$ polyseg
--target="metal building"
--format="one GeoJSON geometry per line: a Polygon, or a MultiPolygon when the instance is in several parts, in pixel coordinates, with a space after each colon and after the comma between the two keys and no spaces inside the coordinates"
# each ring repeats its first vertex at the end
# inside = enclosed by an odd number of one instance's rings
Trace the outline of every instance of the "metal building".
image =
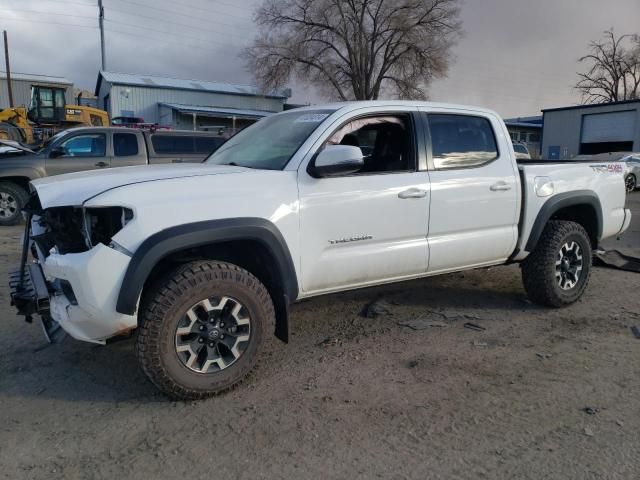
{"type": "Polygon", "coordinates": [[[228,131],[242,127],[272,113],[282,111],[286,100],[292,95],[289,89],[262,95],[257,87],[196,80],[189,80],[147,75],[137,75],[100,71],[95,92],[98,99],[98,106],[108,111],[112,118],[122,116],[143,118],[145,123],[154,123],[178,129],[210,130],[217,129],[228,131]]]}
{"type": "Polygon", "coordinates": [[[543,116],[531,116],[529,117],[521,117],[506,119],[504,120],[513,143],[516,144],[518,143],[523,144],[527,147],[533,158],[539,158],[541,150],[541,139],[543,116]]]}
{"type": "MultiPolygon", "coordinates": [[[[65,95],[67,104],[75,103],[73,97],[73,83],[66,78],[60,77],[19,73],[11,72],[11,79],[14,102],[14,106],[29,106],[31,94],[31,87],[35,85],[62,88],[66,90],[65,95]]],[[[0,72],[0,110],[9,107],[9,99],[6,72],[0,72]]]]}
{"type": "Polygon", "coordinates": [[[542,156],[551,160],[564,160],[571,159],[578,155],[587,155],[612,152],[640,152],[640,100],[577,106],[543,110],[542,156]]]}

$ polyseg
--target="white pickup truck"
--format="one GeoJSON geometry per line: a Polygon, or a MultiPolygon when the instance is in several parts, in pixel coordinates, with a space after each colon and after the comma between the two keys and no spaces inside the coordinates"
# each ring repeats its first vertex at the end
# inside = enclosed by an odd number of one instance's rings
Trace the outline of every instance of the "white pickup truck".
{"type": "Polygon", "coordinates": [[[251,370],[266,341],[273,335],[287,342],[289,303],[312,296],[469,269],[521,262],[524,286],[532,301],[555,308],[577,302],[588,284],[593,251],[602,239],[624,232],[632,216],[626,208],[622,163],[517,162],[506,126],[495,112],[477,108],[416,102],[356,102],[304,108],[271,116],[237,134],[202,164],[135,166],[96,172],[83,172],[32,181],[22,267],[11,278],[12,300],[22,315],[39,314],[48,333],[59,327],[78,340],[99,343],[136,331],[137,354],[144,372],[163,391],[175,398],[199,398],[231,388],[251,370]]]}

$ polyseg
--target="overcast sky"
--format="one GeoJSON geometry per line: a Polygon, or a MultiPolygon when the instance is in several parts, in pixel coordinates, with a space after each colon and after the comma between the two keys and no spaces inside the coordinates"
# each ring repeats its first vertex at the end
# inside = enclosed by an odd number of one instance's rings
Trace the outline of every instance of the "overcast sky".
{"type": "MultiPolygon", "coordinates": [[[[570,86],[576,82],[577,58],[586,52],[588,41],[599,37],[603,30],[613,27],[618,33],[640,33],[640,0],[465,0],[461,9],[465,35],[454,51],[455,59],[447,78],[434,83],[430,92],[432,100],[472,104],[492,108],[504,116],[522,116],[536,114],[543,108],[575,104],[580,100],[570,86]]],[[[251,83],[252,77],[238,57],[240,50],[252,40],[255,30],[252,21],[253,10],[260,0],[103,0],[106,14],[107,69],[112,71],[164,75],[184,78],[251,83]]],[[[100,65],[99,31],[97,27],[97,0],[0,0],[0,28],[9,31],[12,71],[64,76],[74,82],[77,87],[93,90],[100,65]]],[[[292,101],[300,103],[315,102],[318,98],[301,86],[293,85],[294,93],[292,101]]]]}

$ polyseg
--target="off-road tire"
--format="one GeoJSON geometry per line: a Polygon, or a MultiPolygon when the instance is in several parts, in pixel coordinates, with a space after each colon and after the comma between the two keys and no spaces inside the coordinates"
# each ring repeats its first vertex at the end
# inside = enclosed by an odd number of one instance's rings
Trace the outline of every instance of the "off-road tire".
{"type": "Polygon", "coordinates": [[[8,195],[15,200],[17,207],[15,214],[8,217],[0,216],[0,226],[7,226],[14,225],[22,221],[23,217],[22,210],[26,204],[29,197],[27,192],[23,187],[11,182],[0,182],[0,192],[8,195]]]}
{"type": "Polygon", "coordinates": [[[581,225],[572,221],[551,220],[546,226],[534,250],[521,265],[524,287],[528,296],[533,302],[550,307],[564,307],[576,302],[583,294],[588,284],[592,265],[592,246],[587,233],[581,225]],[[563,290],[558,283],[556,276],[556,262],[560,249],[568,242],[577,242],[582,252],[582,270],[578,281],[574,287],[568,290],[563,290]]]}
{"type": "Polygon", "coordinates": [[[200,399],[227,391],[237,385],[251,372],[267,342],[273,337],[275,318],[273,302],[265,286],[251,273],[233,264],[211,261],[197,261],[180,266],[157,282],[144,297],[140,315],[141,321],[136,343],[136,353],[142,369],[147,376],[162,392],[174,399],[200,399]],[[217,296],[228,296],[238,299],[246,308],[251,318],[251,334],[246,348],[232,365],[213,373],[195,373],[181,362],[176,351],[175,341],[176,327],[184,318],[188,309],[201,300],[217,296]]]}

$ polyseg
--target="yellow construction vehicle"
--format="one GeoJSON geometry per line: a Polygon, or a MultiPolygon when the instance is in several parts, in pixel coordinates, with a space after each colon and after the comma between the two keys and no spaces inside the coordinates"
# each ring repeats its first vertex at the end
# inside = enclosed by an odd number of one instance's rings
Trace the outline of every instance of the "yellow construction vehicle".
{"type": "Polygon", "coordinates": [[[37,86],[32,86],[30,104],[28,108],[24,106],[9,108],[0,111],[0,140],[14,140],[30,146],[38,146],[59,131],[78,126],[109,126],[109,118],[106,111],[86,106],[66,104],[65,89],[48,86],[37,86]]]}

